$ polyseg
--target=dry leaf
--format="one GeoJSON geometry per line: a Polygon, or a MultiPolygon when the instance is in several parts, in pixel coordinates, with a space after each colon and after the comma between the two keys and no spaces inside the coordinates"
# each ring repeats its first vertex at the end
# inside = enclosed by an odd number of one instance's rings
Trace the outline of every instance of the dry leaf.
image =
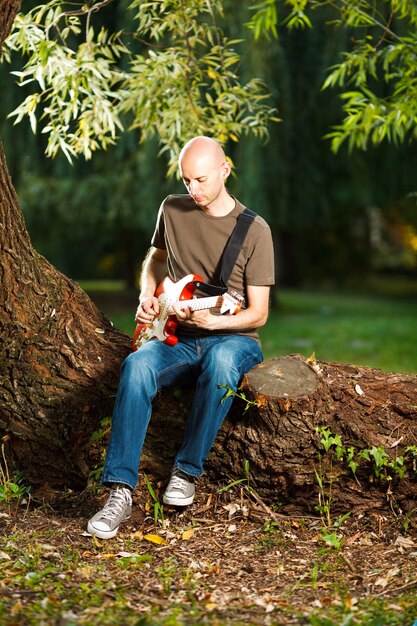
{"type": "Polygon", "coordinates": [[[143,536],[143,539],[159,545],[167,545],[167,544],[166,540],[162,537],[158,535],[154,534],[148,534],[143,536]]]}
{"type": "Polygon", "coordinates": [[[139,530],[137,531],[136,531],[130,536],[133,538],[141,540],[143,539],[143,531],[139,530]]]}
{"type": "Polygon", "coordinates": [[[358,395],[364,395],[364,393],[362,389],[359,384],[356,384],[355,386],[355,390],[358,395]]]}
{"type": "Polygon", "coordinates": [[[96,558],[106,560],[115,558],[117,555],[114,553],[101,553],[96,556],[96,558]]]}
{"type": "Polygon", "coordinates": [[[182,534],[182,539],[184,540],[188,540],[194,536],[195,534],[195,533],[194,529],[186,529],[182,534]]]}
{"type": "Polygon", "coordinates": [[[411,548],[416,546],[416,544],[412,539],[408,537],[404,537],[400,535],[395,539],[394,545],[396,545],[405,548],[411,548]]]}
{"type": "Polygon", "coordinates": [[[400,573],[400,569],[398,568],[393,568],[389,570],[388,570],[385,575],[380,577],[376,580],[375,585],[376,586],[386,587],[391,580],[391,579],[395,577],[400,573]]]}
{"type": "Polygon", "coordinates": [[[237,512],[241,509],[240,505],[236,503],[230,503],[228,504],[223,506],[224,509],[228,511],[229,515],[229,519],[230,518],[237,512]]]}

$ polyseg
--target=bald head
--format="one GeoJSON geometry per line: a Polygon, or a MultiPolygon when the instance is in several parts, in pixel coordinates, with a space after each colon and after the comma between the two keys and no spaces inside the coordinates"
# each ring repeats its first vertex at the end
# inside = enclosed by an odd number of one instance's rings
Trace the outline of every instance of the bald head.
{"type": "Polygon", "coordinates": [[[234,203],[225,188],[225,183],[231,171],[231,167],[220,144],[213,139],[205,136],[198,136],[186,143],[179,156],[179,170],[184,183],[189,193],[199,207],[214,214],[218,214],[224,211],[227,212],[234,203]]]}
{"type": "Polygon", "coordinates": [[[180,169],[184,160],[196,160],[203,157],[213,165],[221,166],[224,161],[226,161],[226,157],[222,147],[218,142],[211,138],[206,136],[197,136],[186,143],[180,153],[179,158],[180,169]]]}

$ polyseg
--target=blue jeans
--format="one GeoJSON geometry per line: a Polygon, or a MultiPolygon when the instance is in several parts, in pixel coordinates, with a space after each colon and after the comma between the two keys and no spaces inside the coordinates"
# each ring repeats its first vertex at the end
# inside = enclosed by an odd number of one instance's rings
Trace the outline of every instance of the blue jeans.
{"type": "Polygon", "coordinates": [[[137,483],[140,458],[151,414],[153,400],[159,388],[171,385],[196,382],[195,395],[186,423],[183,443],[176,456],[174,466],[195,477],[202,475],[204,462],[213,444],[218,431],[233,402],[232,396],[223,401],[226,391],[218,385],[227,385],[235,391],[244,374],[264,359],[257,340],[240,335],[218,335],[203,337],[181,337],[177,345],[169,346],[158,340],[150,341],[128,356],[122,364],[121,376],[113,415],[112,430],[102,477],[102,483],[123,483],[134,489],[137,483]]]}

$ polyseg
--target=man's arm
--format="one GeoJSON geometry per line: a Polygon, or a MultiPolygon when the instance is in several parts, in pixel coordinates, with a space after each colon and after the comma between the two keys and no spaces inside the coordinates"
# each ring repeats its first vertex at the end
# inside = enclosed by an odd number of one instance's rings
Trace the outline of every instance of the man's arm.
{"type": "Polygon", "coordinates": [[[167,272],[167,251],[159,248],[151,247],[148,252],[143,263],[140,284],[139,306],[136,312],[135,319],[136,323],[148,323],[153,320],[155,316],[159,313],[159,305],[158,300],[154,295],[156,288],[165,276],[167,272]]]}
{"type": "Polygon", "coordinates": [[[262,327],[267,321],[269,309],[269,300],[270,286],[247,286],[247,308],[243,309],[236,315],[212,315],[209,310],[196,311],[175,309],[178,318],[198,328],[202,328],[208,330],[220,330],[237,331],[262,327]]]}

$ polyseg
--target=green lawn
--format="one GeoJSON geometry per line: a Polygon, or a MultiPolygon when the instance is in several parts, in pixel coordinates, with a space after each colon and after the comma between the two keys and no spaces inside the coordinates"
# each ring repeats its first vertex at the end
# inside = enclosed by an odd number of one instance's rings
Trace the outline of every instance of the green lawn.
{"type": "MultiPolygon", "coordinates": [[[[260,333],[266,358],[287,354],[299,353],[307,357],[314,352],[318,360],[345,362],[376,367],[388,371],[417,372],[417,295],[413,293],[407,296],[395,294],[385,295],[369,295],[341,292],[279,290],[278,304],[272,308],[268,322],[260,333]]],[[[132,297],[132,306],[120,305],[120,291],[115,289],[112,296],[101,308],[117,327],[131,336],[134,329],[133,315],[137,296],[132,297]]],[[[96,297],[100,292],[95,285],[94,290],[96,297]]],[[[91,285],[84,284],[88,292],[91,285]]]]}
{"type": "Polygon", "coordinates": [[[284,291],[279,293],[279,306],[271,311],[268,323],[261,333],[265,356],[269,357],[297,352],[309,357],[314,351],[318,360],[345,362],[376,367],[389,371],[417,372],[417,297],[408,297],[367,296],[349,293],[316,293],[301,291],[284,291]]]}

